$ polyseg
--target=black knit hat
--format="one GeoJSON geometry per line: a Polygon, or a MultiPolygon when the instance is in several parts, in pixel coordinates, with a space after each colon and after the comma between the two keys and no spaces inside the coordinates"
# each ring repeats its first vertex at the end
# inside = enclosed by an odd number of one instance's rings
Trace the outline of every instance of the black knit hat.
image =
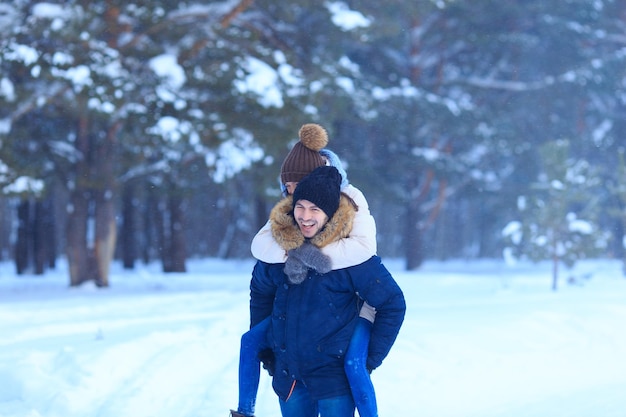
{"type": "Polygon", "coordinates": [[[339,207],[341,179],[342,180],[340,173],[335,167],[329,166],[321,166],[312,171],[310,174],[297,183],[293,196],[293,209],[299,200],[307,200],[319,207],[331,219],[339,207]]]}
{"type": "Polygon", "coordinates": [[[317,167],[326,165],[326,159],[319,153],[328,143],[328,136],[326,131],[321,125],[310,123],[302,126],[299,131],[299,137],[300,141],[296,143],[285,159],[281,167],[281,180],[283,184],[290,182],[298,182],[304,177],[313,171],[317,167]]]}

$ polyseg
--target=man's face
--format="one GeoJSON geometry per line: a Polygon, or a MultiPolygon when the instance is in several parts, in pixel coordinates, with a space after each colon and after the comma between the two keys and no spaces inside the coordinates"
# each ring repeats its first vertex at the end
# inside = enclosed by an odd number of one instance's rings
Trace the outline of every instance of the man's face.
{"type": "Polygon", "coordinates": [[[284,185],[288,195],[293,195],[293,194],[298,183],[296,182],[285,182],[284,185]]]}
{"type": "Polygon", "coordinates": [[[301,231],[306,238],[311,238],[317,234],[321,230],[328,220],[328,218],[324,211],[308,200],[298,200],[294,207],[294,217],[301,231]]]}

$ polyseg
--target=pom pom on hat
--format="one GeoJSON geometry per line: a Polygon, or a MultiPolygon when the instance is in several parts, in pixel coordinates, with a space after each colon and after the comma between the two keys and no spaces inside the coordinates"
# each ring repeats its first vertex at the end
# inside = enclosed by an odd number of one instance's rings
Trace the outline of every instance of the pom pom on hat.
{"type": "Polygon", "coordinates": [[[340,192],[341,180],[341,176],[339,172],[335,167],[329,166],[323,166],[317,168],[299,182],[295,189],[293,196],[293,209],[299,200],[306,200],[314,204],[318,207],[331,219],[339,207],[341,191],[340,192]]]}
{"type": "Polygon", "coordinates": [[[299,133],[300,142],[309,149],[319,152],[322,149],[327,146],[328,142],[328,135],[325,129],[321,126],[317,124],[309,123],[310,124],[305,124],[300,128],[299,133]]]}
{"type": "Polygon", "coordinates": [[[283,184],[289,182],[298,182],[304,177],[313,171],[317,167],[326,165],[326,160],[320,152],[328,143],[328,135],[325,129],[321,125],[310,123],[302,126],[299,131],[299,137],[300,141],[296,143],[283,162],[281,169],[281,180],[283,184]]]}

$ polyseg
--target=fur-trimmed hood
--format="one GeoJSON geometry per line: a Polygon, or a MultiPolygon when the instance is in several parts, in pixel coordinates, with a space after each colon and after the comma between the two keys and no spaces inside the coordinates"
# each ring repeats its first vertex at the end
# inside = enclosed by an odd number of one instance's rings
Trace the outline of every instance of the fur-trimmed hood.
{"type": "MultiPolygon", "coordinates": [[[[297,225],[294,219],[292,209],[292,196],[287,196],[275,205],[270,214],[271,231],[274,238],[279,245],[286,251],[297,248],[303,244],[305,239],[297,225]]],[[[310,239],[310,243],[320,248],[340,239],[348,237],[352,227],[357,208],[353,201],[349,197],[342,193],[340,197],[339,207],[333,216],[327,223],[320,232],[310,239]]]]}

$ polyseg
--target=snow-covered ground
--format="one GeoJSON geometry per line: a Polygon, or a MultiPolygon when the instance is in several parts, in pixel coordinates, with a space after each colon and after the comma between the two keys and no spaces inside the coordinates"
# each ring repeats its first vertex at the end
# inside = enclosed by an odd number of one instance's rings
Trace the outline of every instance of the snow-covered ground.
{"type": "MultiPolygon", "coordinates": [[[[575,285],[562,283],[557,293],[550,290],[550,265],[519,264],[513,267],[497,261],[428,263],[419,271],[406,273],[399,261],[387,261],[388,266],[405,292],[408,307],[406,319],[397,342],[383,365],[372,374],[377,392],[381,416],[459,417],[626,417],[626,280],[617,261],[587,262],[576,268],[579,276],[591,274],[575,285]]],[[[248,326],[248,287],[252,261],[190,260],[187,274],[162,274],[158,265],[141,266],[129,273],[115,266],[109,289],[100,290],[88,285],[70,290],[65,267],[41,277],[29,276],[15,277],[11,264],[0,264],[0,417],[226,417],[237,402],[237,367],[239,336],[248,326]]],[[[256,416],[279,417],[277,401],[271,389],[269,376],[263,373],[256,416]]]]}

